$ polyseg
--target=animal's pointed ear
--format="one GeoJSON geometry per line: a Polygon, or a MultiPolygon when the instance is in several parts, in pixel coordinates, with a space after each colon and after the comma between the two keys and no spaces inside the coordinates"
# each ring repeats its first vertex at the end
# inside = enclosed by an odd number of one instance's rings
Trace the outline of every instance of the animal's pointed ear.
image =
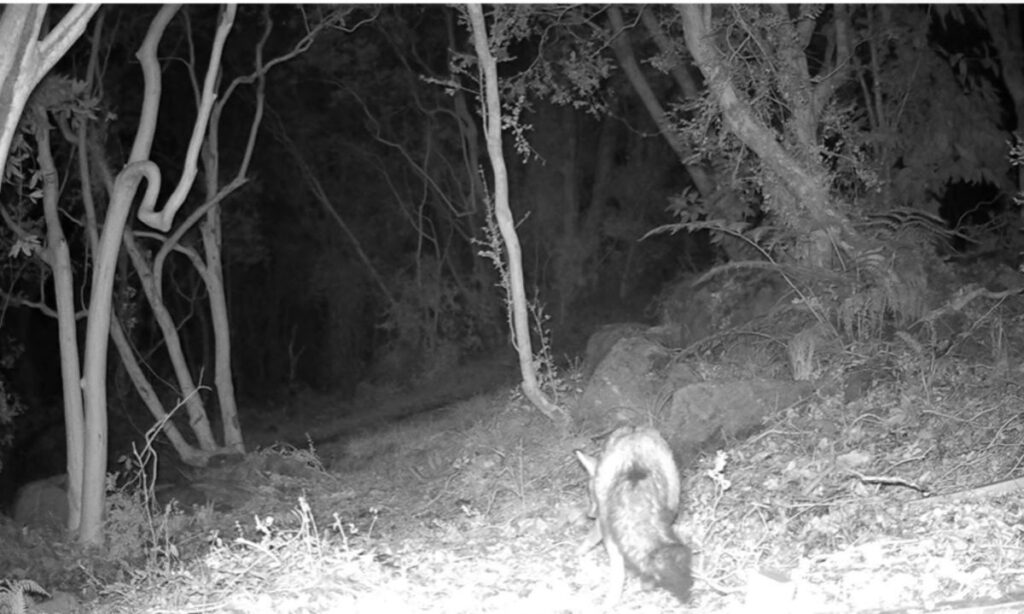
{"type": "Polygon", "coordinates": [[[575,454],[578,459],[590,476],[594,476],[595,475],[598,462],[597,459],[579,450],[574,450],[575,454]]]}

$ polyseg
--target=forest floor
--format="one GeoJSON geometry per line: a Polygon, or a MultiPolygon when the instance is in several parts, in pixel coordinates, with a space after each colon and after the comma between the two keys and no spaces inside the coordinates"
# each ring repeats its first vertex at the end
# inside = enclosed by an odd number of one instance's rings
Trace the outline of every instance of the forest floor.
{"type": "MultiPolygon", "coordinates": [[[[597,612],[606,589],[608,562],[602,547],[579,557],[575,552],[588,531],[586,478],[572,451],[600,449],[590,434],[560,428],[532,409],[490,367],[458,374],[459,392],[443,392],[437,377],[420,389],[382,398],[370,423],[350,406],[322,401],[278,410],[281,415],[254,426],[252,440],[288,440],[294,445],[266,447],[235,462],[205,469],[190,486],[214,502],[182,511],[131,514],[130,500],[108,516],[111,539],[105,556],[89,556],[50,534],[0,525],[0,578],[11,581],[0,612],[15,611],[13,598],[45,589],[56,597],[26,611],[73,612],[532,612],[597,612]]],[[[969,611],[1020,612],[1005,602],[1024,592],[1024,507],[1016,490],[975,491],[975,487],[1021,477],[1024,436],[1020,373],[1003,373],[947,358],[918,377],[907,367],[852,404],[825,392],[797,407],[780,408],[759,434],[706,453],[694,466],[683,466],[684,496],[677,532],[695,551],[696,584],[689,605],[629,578],[618,612],[789,612],[796,613],[969,611]]],[[[574,403],[579,388],[565,385],[564,404],[574,403]]]]}

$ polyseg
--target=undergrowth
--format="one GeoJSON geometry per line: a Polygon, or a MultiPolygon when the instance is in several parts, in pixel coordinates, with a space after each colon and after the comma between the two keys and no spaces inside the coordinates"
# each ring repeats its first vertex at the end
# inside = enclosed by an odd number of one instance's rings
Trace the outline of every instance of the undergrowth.
{"type": "Polygon", "coordinates": [[[24,614],[28,612],[30,600],[29,593],[49,598],[49,593],[32,580],[0,580],[0,614],[24,614]]]}

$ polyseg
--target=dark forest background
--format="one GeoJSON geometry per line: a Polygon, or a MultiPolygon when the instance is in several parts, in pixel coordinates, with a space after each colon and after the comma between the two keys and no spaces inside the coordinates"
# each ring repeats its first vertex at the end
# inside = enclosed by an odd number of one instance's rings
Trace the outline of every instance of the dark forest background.
{"type": "MultiPolygon", "coordinates": [[[[789,280],[820,301],[815,312],[848,338],[881,337],[915,321],[967,281],[998,285],[1022,263],[1018,128],[1024,103],[1024,65],[1019,6],[950,6],[720,7],[705,38],[717,44],[720,66],[742,97],[747,114],[769,130],[787,157],[771,160],[736,134],[687,45],[684,18],[671,6],[503,6],[496,14],[512,201],[524,254],[528,294],[543,311],[556,358],[577,355],[596,326],[613,321],[667,322],[695,278],[717,266],[754,261],[785,268],[789,280]],[[805,169],[828,198],[812,202],[786,184],[784,168],[805,169]],[[817,231],[835,227],[822,250],[817,231]]],[[[439,6],[252,7],[241,6],[225,52],[224,83],[251,69],[252,55],[268,18],[274,26],[266,47],[268,57],[290,48],[316,24],[331,20],[306,50],[267,76],[266,107],[247,184],[223,203],[223,259],[231,328],[233,373],[243,415],[270,407],[273,399],[310,392],[351,399],[361,382],[399,386],[491,352],[509,352],[504,293],[486,251],[489,172],[481,130],[469,35],[459,8],[439,6]]],[[[62,445],[58,348],[47,273],[19,251],[12,225],[41,230],[28,182],[5,174],[7,223],[0,228],[0,377],[5,405],[22,411],[2,427],[8,480],[25,481],[62,468],[25,467],[14,462],[47,441],[62,445]]],[[[124,164],[138,118],[142,81],[134,54],[157,7],[112,6],[55,70],[64,79],[83,80],[93,47],[101,48],[102,79],[87,93],[93,138],[113,169],[124,164]]],[[[178,14],[160,45],[165,88],[153,158],[173,187],[196,109],[185,57],[207,52],[218,7],[190,6],[178,14]]],[[[208,381],[214,356],[203,284],[185,255],[175,254],[167,261],[162,287],[195,381],[208,381]]],[[[115,285],[115,302],[138,356],[163,397],[179,397],[136,274],[126,261],[115,285]]],[[[90,264],[82,224],[81,186],[72,171],[75,143],[54,139],[57,163],[64,175],[61,210],[85,301],[90,264]]],[[[138,437],[149,419],[119,361],[111,358],[111,426],[115,443],[138,437]]],[[[222,114],[219,149],[226,178],[242,156],[255,102],[245,93],[235,96],[222,114]]],[[[680,343],[695,341],[704,328],[681,333],[680,343]]],[[[185,235],[183,245],[202,250],[199,236],[185,235]]],[[[753,268],[713,269],[726,276],[753,268]]]]}

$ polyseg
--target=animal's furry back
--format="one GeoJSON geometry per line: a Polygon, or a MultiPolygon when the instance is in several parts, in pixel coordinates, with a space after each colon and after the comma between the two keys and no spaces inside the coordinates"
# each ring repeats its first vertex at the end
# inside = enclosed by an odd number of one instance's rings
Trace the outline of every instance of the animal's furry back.
{"type": "Polygon", "coordinates": [[[624,556],[627,566],[640,576],[669,591],[682,601],[688,600],[692,586],[690,549],[678,539],[672,528],[677,513],[680,494],[680,477],[670,449],[665,441],[655,429],[644,427],[622,427],[611,434],[593,476],[592,490],[603,539],[614,541],[624,556]]]}
{"type": "Polygon", "coordinates": [[[628,567],[640,576],[669,591],[682,601],[688,600],[692,583],[690,567],[691,554],[687,546],[681,543],[671,528],[677,514],[675,507],[665,499],[665,476],[638,462],[627,468],[613,484],[606,504],[605,523],[605,539],[613,539],[621,550],[628,567]]]}

